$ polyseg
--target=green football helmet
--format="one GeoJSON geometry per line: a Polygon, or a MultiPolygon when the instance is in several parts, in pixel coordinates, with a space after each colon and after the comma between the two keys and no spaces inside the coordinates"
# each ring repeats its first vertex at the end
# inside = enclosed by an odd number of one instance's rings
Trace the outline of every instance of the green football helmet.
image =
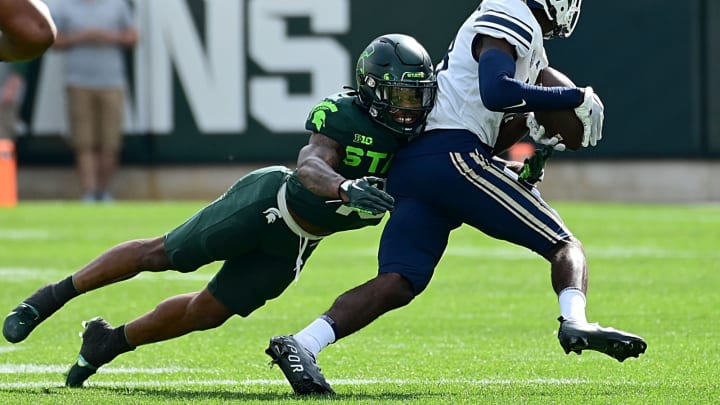
{"type": "Polygon", "coordinates": [[[437,87],[433,64],[428,53],[420,43],[411,36],[400,34],[386,34],[375,39],[366,48],[358,60],[356,68],[356,81],[359,101],[367,108],[370,115],[377,123],[407,138],[419,135],[423,130],[427,116],[434,104],[437,87]]]}

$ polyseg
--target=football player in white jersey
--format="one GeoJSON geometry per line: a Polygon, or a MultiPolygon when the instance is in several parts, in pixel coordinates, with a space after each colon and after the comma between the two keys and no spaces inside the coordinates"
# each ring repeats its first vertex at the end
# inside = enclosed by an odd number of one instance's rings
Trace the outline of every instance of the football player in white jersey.
{"type": "MultiPolygon", "coordinates": [[[[438,92],[435,106],[429,116],[425,132],[399,151],[390,170],[387,187],[397,202],[382,235],[379,253],[379,274],[373,279],[339,296],[328,311],[294,336],[295,347],[271,347],[276,353],[284,350],[289,361],[279,363],[286,375],[294,371],[298,379],[320,378],[319,372],[308,377],[307,370],[318,370],[314,359],[325,346],[360,329],[388,311],[406,305],[426,288],[445,249],[450,232],[465,223],[494,238],[507,241],[534,251],[550,263],[552,286],[559,299],[560,325],[558,337],[564,352],[600,351],[620,361],[645,353],[647,343],[639,336],[587,322],[585,311],[588,276],[586,259],[581,242],[567,228],[556,211],[543,201],[534,186],[520,179],[492,155],[504,113],[574,109],[584,128],[583,146],[595,146],[602,136],[603,105],[590,87],[542,87],[534,85],[539,72],[549,65],[542,40],[572,35],[580,13],[581,0],[484,0],[462,25],[438,69],[438,92]]],[[[544,131],[530,115],[528,123],[531,135],[540,142],[556,146],[557,139],[543,137],[544,131]]]]}
{"type": "Polygon", "coordinates": [[[0,0],[0,60],[9,62],[27,60],[38,57],[54,44],[56,34],[56,28],[47,6],[40,0],[0,0]]]}

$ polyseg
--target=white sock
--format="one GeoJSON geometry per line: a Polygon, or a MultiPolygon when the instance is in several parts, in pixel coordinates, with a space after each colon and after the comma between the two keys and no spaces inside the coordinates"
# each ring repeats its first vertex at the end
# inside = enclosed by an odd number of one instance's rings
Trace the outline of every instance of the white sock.
{"type": "Polygon", "coordinates": [[[559,305],[561,314],[565,319],[572,320],[583,323],[587,323],[586,314],[585,315],[586,299],[585,294],[579,289],[570,287],[562,290],[558,296],[559,305]]]}
{"type": "Polygon", "coordinates": [[[294,335],[295,340],[312,353],[317,358],[319,352],[330,344],[335,342],[335,334],[331,325],[324,319],[321,317],[314,321],[298,333],[294,335]]]}

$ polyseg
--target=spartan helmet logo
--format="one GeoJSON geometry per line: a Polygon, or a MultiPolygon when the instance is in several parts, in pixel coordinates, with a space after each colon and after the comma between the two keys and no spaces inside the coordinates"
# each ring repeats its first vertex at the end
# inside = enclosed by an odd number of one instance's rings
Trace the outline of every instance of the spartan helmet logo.
{"type": "Polygon", "coordinates": [[[264,213],[268,224],[274,223],[278,218],[282,218],[280,211],[276,208],[273,207],[263,211],[263,215],[264,213]]]}

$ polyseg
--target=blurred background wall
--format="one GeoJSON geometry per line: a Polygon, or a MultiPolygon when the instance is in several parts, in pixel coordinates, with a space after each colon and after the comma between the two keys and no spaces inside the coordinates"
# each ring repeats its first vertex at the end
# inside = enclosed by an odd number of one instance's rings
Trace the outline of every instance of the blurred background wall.
{"type": "MultiPolygon", "coordinates": [[[[126,57],[131,70],[122,168],[115,186],[118,199],[212,198],[250,168],[270,163],[293,164],[298,149],[308,140],[303,126],[306,113],[321,98],[354,83],[354,60],[368,42],[382,33],[401,32],[415,36],[437,61],[442,58],[457,28],[479,1],[374,0],[132,0],[141,36],[139,47],[126,57]]],[[[720,2],[709,0],[672,1],[668,0],[585,1],[579,25],[571,39],[550,41],[546,46],[552,65],[568,74],[578,85],[592,85],[607,106],[604,138],[597,148],[556,154],[541,188],[546,198],[639,201],[720,201],[720,183],[716,178],[720,169],[720,77],[720,2]]],[[[75,198],[77,187],[72,171],[72,154],[66,143],[61,54],[52,51],[32,65],[27,95],[22,111],[26,131],[17,141],[20,199],[75,198]]]]}

